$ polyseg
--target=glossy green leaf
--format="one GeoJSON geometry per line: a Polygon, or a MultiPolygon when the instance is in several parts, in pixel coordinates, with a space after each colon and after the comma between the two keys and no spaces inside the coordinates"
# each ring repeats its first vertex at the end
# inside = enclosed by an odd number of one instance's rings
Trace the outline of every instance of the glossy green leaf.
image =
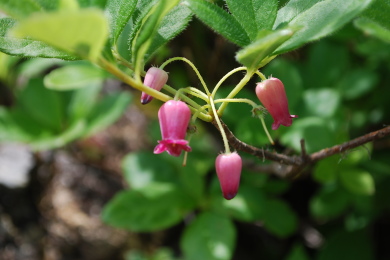
{"type": "Polygon", "coordinates": [[[341,98],[339,92],[333,89],[327,88],[321,89],[310,89],[305,91],[303,97],[307,110],[311,115],[321,117],[328,118],[334,115],[338,109],[340,105],[341,98]]]}
{"type": "Polygon", "coordinates": [[[230,219],[225,216],[214,214],[209,212],[205,212],[197,216],[196,218],[185,230],[180,243],[186,260],[228,260],[232,259],[235,242],[236,233],[235,228],[230,219]]]}
{"type": "Polygon", "coordinates": [[[12,28],[12,35],[19,38],[28,37],[45,42],[55,47],[76,55],[95,61],[98,57],[104,47],[108,34],[108,24],[103,12],[95,9],[82,9],[78,10],[46,13],[33,15],[23,20],[12,28]]]}
{"type": "Polygon", "coordinates": [[[295,33],[293,37],[280,46],[276,51],[276,53],[283,53],[297,48],[308,42],[317,40],[332,33],[340,28],[364,10],[373,0],[356,0],[352,1],[336,0],[327,0],[321,1],[312,5],[314,1],[298,0],[293,3],[287,5],[278,12],[278,16],[274,25],[274,29],[279,28],[284,22],[288,22],[288,26],[295,26],[301,29],[295,33]],[[297,5],[303,2],[303,8],[304,12],[296,12],[295,4],[297,5]],[[282,9],[287,9],[291,8],[288,12],[290,15],[286,18],[279,18],[279,16],[284,16],[282,9]]]}
{"type": "Polygon", "coordinates": [[[103,129],[116,121],[123,113],[128,106],[131,100],[131,96],[125,92],[117,93],[105,96],[103,100],[102,100],[92,109],[92,113],[86,118],[87,122],[87,129],[85,133],[85,136],[95,133],[103,129]]]}
{"type": "Polygon", "coordinates": [[[361,30],[367,35],[371,35],[378,38],[385,42],[390,43],[390,29],[387,28],[383,26],[379,23],[375,21],[369,19],[365,17],[360,17],[362,18],[359,18],[354,21],[354,25],[361,30]]]}
{"type": "Polygon", "coordinates": [[[365,171],[363,171],[359,169],[347,169],[340,172],[340,179],[345,188],[349,190],[350,192],[363,195],[370,195],[374,194],[375,190],[375,183],[373,178],[371,174],[365,171]]]}
{"type": "Polygon", "coordinates": [[[178,177],[174,167],[160,156],[154,154],[149,152],[140,152],[136,153],[131,153],[125,157],[122,163],[122,167],[124,171],[125,178],[129,186],[133,189],[141,189],[148,185],[152,183],[174,183],[178,177]]]}
{"type": "Polygon", "coordinates": [[[10,18],[4,18],[0,20],[0,51],[6,53],[10,55],[14,55],[28,57],[56,58],[70,60],[76,59],[76,57],[69,54],[63,51],[54,48],[45,43],[39,41],[28,39],[22,39],[8,36],[8,31],[15,25],[16,21],[10,18]]]}
{"type": "Polygon", "coordinates": [[[274,234],[279,237],[285,237],[289,236],[293,234],[297,228],[298,220],[297,222],[297,217],[288,205],[282,200],[271,199],[266,201],[264,207],[265,209],[263,213],[263,217],[264,227],[270,232],[274,234]]]}
{"type": "Polygon", "coordinates": [[[40,5],[35,1],[33,0],[1,0],[0,3],[0,9],[8,15],[13,18],[20,19],[24,18],[35,12],[40,12],[42,9],[40,5]]]}
{"type": "Polygon", "coordinates": [[[282,29],[284,30],[271,31],[273,32],[268,31],[264,31],[262,37],[258,37],[260,39],[252,43],[241,50],[236,54],[236,58],[238,62],[239,62],[250,69],[257,69],[265,65],[263,62],[268,56],[272,56],[272,52],[293,35],[293,30],[289,29],[282,29]]]}
{"type": "Polygon", "coordinates": [[[161,184],[154,183],[141,189],[124,191],[118,193],[104,208],[102,217],[105,222],[116,227],[128,229],[135,232],[148,232],[160,230],[167,228],[179,222],[183,217],[184,213],[182,209],[183,202],[182,199],[182,193],[172,184],[161,184]]]}
{"type": "Polygon", "coordinates": [[[278,3],[276,0],[254,0],[256,1],[248,0],[226,0],[229,10],[236,19],[242,26],[245,30],[252,41],[256,39],[259,31],[267,29],[272,29],[272,26],[276,18],[278,3]]]}
{"type": "Polygon", "coordinates": [[[286,25],[302,13],[303,13],[319,2],[324,1],[322,0],[291,0],[287,2],[287,4],[278,10],[276,19],[275,20],[273,27],[273,29],[278,29],[286,25]]]}
{"type": "Polygon", "coordinates": [[[332,234],[327,238],[324,246],[323,246],[318,254],[317,260],[330,260],[343,259],[366,260],[373,260],[378,258],[375,256],[372,241],[369,234],[366,230],[361,231],[350,232],[342,231],[338,231],[332,234]]]}
{"type": "Polygon", "coordinates": [[[101,69],[92,65],[83,63],[78,63],[76,64],[71,64],[57,69],[52,71],[44,77],[44,81],[45,87],[55,90],[59,90],[63,91],[81,88],[91,85],[95,85],[100,83],[110,75],[101,69]]]}
{"type": "Polygon", "coordinates": [[[110,35],[111,41],[115,44],[120,34],[123,30],[126,24],[132,15],[134,11],[137,4],[138,0],[108,0],[105,11],[109,21],[110,27],[110,35]]]}
{"type": "Polygon", "coordinates": [[[328,185],[323,187],[315,196],[313,196],[310,202],[310,208],[311,214],[315,217],[319,219],[326,220],[338,217],[340,215],[347,209],[350,204],[349,194],[338,186],[331,184],[333,185],[328,185]]]}
{"type": "Polygon", "coordinates": [[[172,39],[186,28],[192,16],[192,14],[190,10],[187,6],[183,5],[177,5],[163,18],[157,32],[154,37],[146,54],[146,59],[149,59],[156,51],[159,48],[165,44],[172,39]]]}
{"type": "Polygon", "coordinates": [[[236,19],[231,15],[227,12],[221,8],[207,1],[201,0],[187,0],[182,3],[189,6],[189,7],[195,14],[199,19],[215,31],[220,34],[228,40],[240,46],[244,46],[250,44],[250,39],[248,35],[244,29],[236,19]]]}

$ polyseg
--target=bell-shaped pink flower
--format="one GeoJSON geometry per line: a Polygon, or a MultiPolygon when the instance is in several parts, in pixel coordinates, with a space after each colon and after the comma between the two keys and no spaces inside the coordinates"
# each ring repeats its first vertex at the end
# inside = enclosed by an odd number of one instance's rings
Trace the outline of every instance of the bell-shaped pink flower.
{"type": "Polygon", "coordinates": [[[215,165],[217,174],[220,184],[221,188],[224,198],[228,200],[232,199],[236,196],[239,186],[242,167],[242,160],[238,153],[234,152],[232,153],[221,154],[216,158],[215,165]]]}
{"type": "Polygon", "coordinates": [[[256,89],[256,94],[258,98],[274,119],[274,123],[272,125],[272,129],[274,130],[278,129],[280,125],[289,126],[292,124],[292,118],[296,118],[296,115],[290,115],[288,107],[288,102],[286,94],[283,83],[279,79],[275,78],[271,78],[261,82],[257,84],[256,89]]]}
{"type": "Polygon", "coordinates": [[[163,140],[158,141],[159,144],[154,148],[154,153],[157,154],[167,151],[170,155],[175,156],[179,156],[182,150],[191,151],[191,147],[188,145],[188,141],[185,138],[188,125],[190,120],[191,114],[189,107],[185,103],[181,101],[169,100],[160,107],[158,114],[162,139],[163,140]]]}
{"type": "MultiPolygon", "coordinates": [[[[162,88],[166,83],[168,79],[168,73],[163,70],[159,68],[154,67],[150,67],[145,76],[143,84],[147,86],[156,90],[160,91],[162,88]]],[[[141,97],[141,102],[142,104],[146,104],[150,102],[153,98],[153,97],[149,95],[144,92],[142,92],[141,97]]]]}

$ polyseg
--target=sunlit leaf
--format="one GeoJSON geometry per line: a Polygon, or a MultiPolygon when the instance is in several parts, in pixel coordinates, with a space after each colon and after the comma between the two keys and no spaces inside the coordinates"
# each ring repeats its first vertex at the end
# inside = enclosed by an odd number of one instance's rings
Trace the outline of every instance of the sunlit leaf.
{"type": "Polygon", "coordinates": [[[27,18],[21,21],[16,26],[12,28],[12,35],[21,38],[28,37],[45,42],[58,48],[73,54],[95,61],[100,54],[105,44],[108,34],[108,24],[103,12],[96,9],[81,9],[79,10],[67,11],[46,13],[34,14],[27,18]]]}
{"type": "Polygon", "coordinates": [[[230,219],[222,215],[218,215],[208,212],[206,212],[199,215],[186,229],[181,239],[181,247],[184,253],[186,260],[231,260],[235,243],[236,232],[233,224],[230,219]]]}

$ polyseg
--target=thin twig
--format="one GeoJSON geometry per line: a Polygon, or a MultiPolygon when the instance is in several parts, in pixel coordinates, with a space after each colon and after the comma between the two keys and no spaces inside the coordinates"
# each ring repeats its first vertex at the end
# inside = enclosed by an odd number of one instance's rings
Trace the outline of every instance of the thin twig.
{"type": "MultiPolygon", "coordinates": [[[[277,163],[280,165],[270,165],[266,167],[267,173],[270,173],[270,171],[275,170],[273,173],[279,176],[297,176],[308,166],[322,159],[339,153],[343,153],[349,150],[365,144],[369,142],[383,138],[390,135],[390,125],[384,128],[367,134],[344,143],[328,148],[326,148],[311,154],[307,154],[305,147],[305,143],[303,139],[301,141],[301,156],[290,156],[274,152],[267,151],[262,148],[258,148],[245,143],[240,140],[233,134],[225,123],[221,121],[222,126],[226,133],[228,141],[232,147],[239,151],[242,151],[248,153],[261,159],[266,159],[277,163]],[[279,164],[286,165],[283,167],[279,164]],[[291,167],[284,167],[289,166],[291,167]]],[[[217,127],[217,123],[213,119],[212,123],[217,127]]]]}

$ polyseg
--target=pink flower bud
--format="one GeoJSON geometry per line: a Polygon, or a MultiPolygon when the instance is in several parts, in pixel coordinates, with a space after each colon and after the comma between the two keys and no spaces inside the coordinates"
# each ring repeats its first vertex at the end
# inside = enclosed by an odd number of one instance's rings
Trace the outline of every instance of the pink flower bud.
{"type": "Polygon", "coordinates": [[[215,165],[218,178],[219,179],[221,188],[224,198],[228,200],[232,199],[236,196],[239,186],[242,167],[242,160],[238,153],[234,152],[227,154],[221,154],[216,158],[215,165]]]}
{"type": "MultiPolygon", "coordinates": [[[[168,75],[164,70],[154,67],[150,67],[145,76],[143,84],[147,86],[156,90],[160,91],[162,88],[166,83],[168,79],[168,75]]],[[[153,98],[153,97],[149,95],[144,92],[142,92],[141,97],[141,102],[142,104],[146,104],[150,102],[153,98]]]]}
{"type": "Polygon", "coordinates": [[[296,115],[290,115],[288,107],[288,102],[286,94],[283,83],[279,79],[275,78],[271,78],[261,82],[257,84],[256,89],[256,94],[258,98],[274,119],[274,123],[272,125],[272,129],[274,130],[278,129],[280,125],[289,126],[293,123],[291,118],[296,118],[296,115]]]}
{"type": "Polygon", "coordinates": [[[189,107],[185,103],[181,101],[169,100],[161,106],[159,110],[158,115],[160,125],[162,140],[158,141],[159,144],[154,148],[154,153],[157,154],[167,151],[170,155],[175,156],[179,156],[182,150],[191,151],[191,147],[188,145],[188,141],[184,139],[186,135],[187,128],[190,120],[191,114],[189,107]]]}

